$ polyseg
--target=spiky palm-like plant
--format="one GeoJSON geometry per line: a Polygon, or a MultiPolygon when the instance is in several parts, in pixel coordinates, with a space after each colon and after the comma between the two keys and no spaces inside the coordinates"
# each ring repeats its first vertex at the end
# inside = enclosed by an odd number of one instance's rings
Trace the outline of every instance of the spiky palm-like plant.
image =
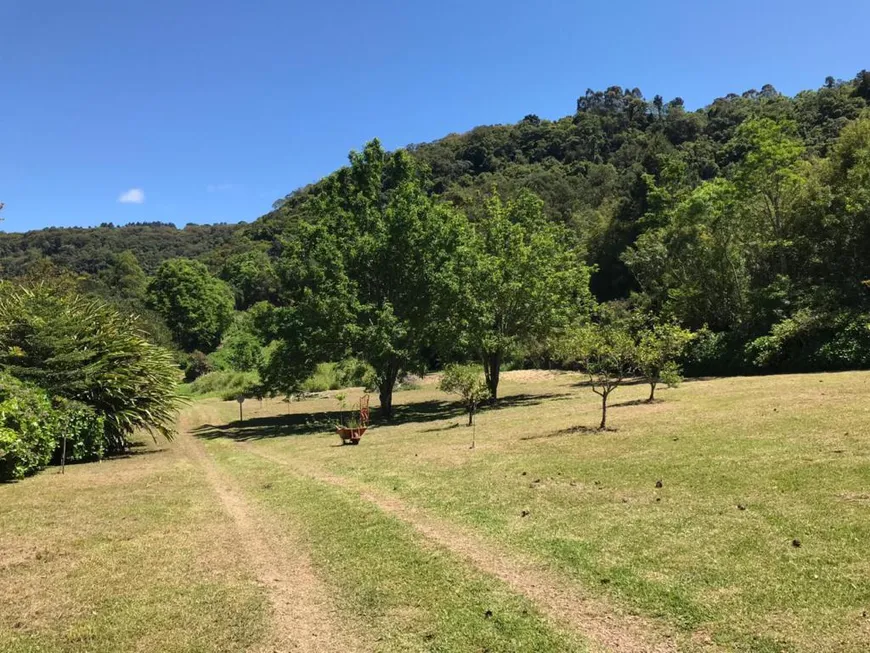
{"type": "Polygon", "coordinates": [[[171,439],[179,398],[176,392],[179,374],[169,352],[147,341],[138,326],[136,316],[121,314],[100,300],[42,283],[29,287],[2,284],[0,295],[0,368],[20,379],[34,383],[53,395],[75,400],[89,405],[105,416],[106,445],[107,451],[121,451],[129,445],[131,435],[140,428],[171,439]]]}

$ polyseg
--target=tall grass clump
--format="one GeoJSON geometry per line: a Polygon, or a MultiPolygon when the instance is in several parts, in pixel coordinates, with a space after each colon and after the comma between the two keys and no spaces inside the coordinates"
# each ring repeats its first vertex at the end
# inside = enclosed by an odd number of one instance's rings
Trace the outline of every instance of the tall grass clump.
{"type": "Polygon", "coordinates": [[[185,396],[199,397],[216,396],[223,397],[233,395],[245,394],[260,381],[257,372],[213,371],[199,377],[191,383],[182,386],[182,391],[185,396]]]}

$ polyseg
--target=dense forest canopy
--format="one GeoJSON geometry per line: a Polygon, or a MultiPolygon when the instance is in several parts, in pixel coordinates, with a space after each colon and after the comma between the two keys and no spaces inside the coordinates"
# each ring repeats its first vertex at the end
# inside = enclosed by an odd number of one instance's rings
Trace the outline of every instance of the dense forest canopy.
{"type": "Polygon", "coordinates": [[[0,270],[8,279],[58,268],[87,276],[87,290],[143,316],[148,334],[195,356],[196,369],[208,369],[207,353],[229,336],[234,344],[260,342],[264,348],[261,376],[274,389],[292,391],[317,362],[351,357],[369,365],[384,400],[393,382],[405,372],[461,358],[488,361],[487,380],[492,382],[491,364],[552,362],[548,332],[601,313],[641,314],[696,332],[683,358],[692,373],[716,373],[865,367],[870,361],[870,137],[870,73],[862,71],[848,81],[827,78],[821,87],[788,98],[770,85],[717,99],[707,106],[691,112],[680,98],[645,97],[639,89],[615,86],[579,96],[574,114],[553,121],[529,115],[515,124],[486,126],[387,154],[376,140],[351,155],[348,166],[275,202],[273,210],[251,224],[175,227],[157,224],[0,234],[0,270]],[[195,302],[200,286],[221,299],[205,306],[195,302]],[[211,324],[207,338],[187,331],[184,325],[211,324]],[[182,270],[171,287],[157,271],[182,270]],[[539,307],[521,320],[517,302],[539,307]],[[554,282],[523,285],[533,273],[554,282]],[[236,318],[228,315],[228,302],[235,302],[236,318]]]}
{"type": "Polygon", "coordinates": [[[180,230],[170,223],[148,222],[115,226],[110,223],[91,228],[50,228],[22,233],[0,233],[0,275],[13,277],[25,274],[30,266],[44,258],[70,271],[89,274],[95,274],[105,269],[112,256],[126,250],[132,251],[145,271],[152,274],[162,261],[175,257],[198,258],[206,256],[229,241],[242,226],[225,224],[205,225],[188,224],[180,230]]]}

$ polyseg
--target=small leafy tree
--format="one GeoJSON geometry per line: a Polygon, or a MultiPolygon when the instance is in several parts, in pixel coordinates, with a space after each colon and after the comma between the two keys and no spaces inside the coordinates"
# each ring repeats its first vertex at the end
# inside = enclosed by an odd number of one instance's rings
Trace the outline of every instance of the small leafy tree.
{"type": "Polygon", "coordinates": [[[456,394],[460,396],[468,414],[468,426],[473,426],[475,413],[480,404],[491,396],[488,386],[480,368],[474,365],[451,364],[446,367],[439,384],[439,389],[447,393],[456,394]]]}
{"type": "Polygon", "coordinates": [[[675,324],[669,323],[660,323],[641,332],[637,348],[637,367],[640,374],[650,386],[650,394],[646,402],[653,403],[657,385],[663,381],[669,386],[674,386],[682,380],[681,373],[677,360],[694,337],[693,333],[675,324]]]}
{"type": "Polygon", "coordinates": [[[576,363],[588,375],[591,389],[601,397],[601,419],[598,429],[605,430],[607,423],[607,412],[609,396],[637,369],[637,347],[630,333],[622,327],[613,325],[588,325],[573,331],[559,343],[563,359],[567,362],[576,363]]]}

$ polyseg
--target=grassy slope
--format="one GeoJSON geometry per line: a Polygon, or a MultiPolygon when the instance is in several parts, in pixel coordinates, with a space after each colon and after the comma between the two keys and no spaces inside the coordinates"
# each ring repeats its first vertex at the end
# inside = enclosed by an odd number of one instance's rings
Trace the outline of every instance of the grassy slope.
{"type": "MultiPolygon", "coordinates": [[[[305,427],[254,419],[237,432],[271,453],[359,480],[546,561],[561,573],[642,613],[661,618],[683,629],[703,632],[727,647],[748,650],[864,651],[870,632],[864,610],[870,609],[870,563],[863,544],[870,540],[870,446],[866,438],[868,373],[699,380],[661,394],[662,404],[617,406],[610,415],[617,432],[565,434],[567,427],[596,424],[596,397],[567,374],[548,381],[505,384],[506,408],[479,415],[476,451],[468,451],[469,434],[458,411],[432,388],[398,395],[401,402],[415,402],[399,415],[418,421],[374,429],[356,449],[327,447],[333,436],[270,437],[304,431],[305,427]]],[[[621,388],[614,397],[616,404],[645,397],[646,387],[621,388]]],[[[292,410],[329,410],[328,401],[295,403],[292,410]]]]}
{"type": "MultiPolygon", "coordinates": [[[[338,438],[323,429],[339,406],[335,400],[247,403],[245,425],[198,431],[222,469],[281,528],[301,530],[317,571],[347,611],[348,628],[365,630],[380,650],[570,650],[581,646],[538,615],[527,600],[439,548],[355,494],[290,472],[291,467],[348,478],[539,560],[558,575],[628,609],[720,643],[726,650],[864,651],[869,640],[870,564],[865,545],[870,538],[870,446],[866,439],[870,373],[700,380],[661,393],[662,404],[615,406],[610,415],[615,432],[566,432],[570,427],[596,424],[596,397],[571,375],[507,375],[503,408],[480,413],[475,451],[469,451],[470,433],[457,406],[431,386],[399,394],[399,422],[370,430],[359,447],[334,447],[338,438]],[[257,451],[288,462],[290,469],[256,456],[257,451]],[[227,437],[248,439],[247,449],[227,437]]],[[[173,448],[163,453],[70,468],[64,478],[50,471],[19,484],[0,487],[0,651],[59,650],[242,650],[261,640],[269,614],[263,592],[243,569],[225,516],[198,469],[173,448]]],[[[197,405],[220,423],[236,416],[237,405],[211,400],[197,405]]],[[[645,387],[618,389],[614,403],[643,398],[645,387]]]]}
{"type": "Polygon", "coordinates": [[[280,526],[304,531],[314,564],[332,588],[350,627],[376,633],[377,651],[541,651],[585,651],[579,641],[550,627],[526,600],[509,592],[503,585],[425,543],[409,527],[388,516],[351,493],[288,473],[285,469],[224,441],[210,446],[217,459],[267,511],[280,526]]]}

